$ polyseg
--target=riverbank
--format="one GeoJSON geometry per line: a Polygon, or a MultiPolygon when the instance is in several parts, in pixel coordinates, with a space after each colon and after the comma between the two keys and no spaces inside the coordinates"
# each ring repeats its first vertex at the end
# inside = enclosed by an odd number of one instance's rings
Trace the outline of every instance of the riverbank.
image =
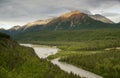
{"type": "MultiPolygon", "coordinates": [[[[52,63],[59,66],[60,68],[68,73],[72,73],[71,72],[82,77],[91,78],[103,78],[100,76],[95,74],[84,70],[79,68],[72,65],[61,62],[60,63],[58,59],[54,59],[50,61],[52,62],[52,63]]],[[[50,48],[46,47],[32,45],[31,46],[35,51],[36,53],[39,57],[40,58],[44,58],[44,59],[50,55],[56,54],[58,51],[58,49],[53,47],[48,47],[50,48]]],[[[26,45],[24,46],[28,46],[28,47],[31,45],[26,45]]]]}

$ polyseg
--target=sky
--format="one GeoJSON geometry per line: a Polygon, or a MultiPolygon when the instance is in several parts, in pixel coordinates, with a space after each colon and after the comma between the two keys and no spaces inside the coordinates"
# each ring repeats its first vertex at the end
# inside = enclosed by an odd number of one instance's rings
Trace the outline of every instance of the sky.
{"type": "Polygon", "coordinates": [[[115,22],[120,22],[120,0],[0,0],[0,28],[3,28],[8,29],[12,27],[13,26],[17,25],[21,25],[21,26],[29,22],[35,21],[38,20],[42,20],[50,18],[56,17],[66,12],[69,12],[75,10],[80,10],[78,11],[83,12],[89,14],[100,14],[105,16],[115,22]]]}

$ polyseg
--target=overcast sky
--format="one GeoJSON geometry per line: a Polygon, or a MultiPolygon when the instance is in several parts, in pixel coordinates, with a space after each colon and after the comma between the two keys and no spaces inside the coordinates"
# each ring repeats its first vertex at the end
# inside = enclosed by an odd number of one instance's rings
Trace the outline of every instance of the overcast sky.
{"type": "Polygon", "coordinates": [[[74,10],[81,10],[79,11],[84,12],[90,14],[101,14],[107,17],[113,21],[116,22],[120,22],[120,0],[0,0],[0,27],[7,28],[7,29],[15,25],[23,25],[29,22],[37,20],[50,18],[59,16],[60,15],[63,13],[68,12],[74,10]]]}

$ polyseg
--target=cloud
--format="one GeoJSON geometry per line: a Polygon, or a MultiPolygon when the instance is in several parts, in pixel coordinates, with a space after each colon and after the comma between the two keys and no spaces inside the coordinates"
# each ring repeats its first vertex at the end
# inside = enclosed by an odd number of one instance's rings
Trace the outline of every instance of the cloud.
{"type": "Polygon", "coordinates": [[[103,13],[101,14],[109,18],[110,20],[111,18],[114,22],[118,23],[116,22],[120,22],[120,13],[116,13],[110,12],[112,13],[108,12],[109,13],[105,12],[107,13],[103,13]]]}
{"type": "Polygon", "coordinates": [[[112,13],[108,12],[110,13],[105,12],[107,13],[102,13],[102,15],[107,16],[116,16],[120,15],[119,13],[112,13]]]}
{"type": "MultiPolygon", "coordinates": [[[[114,19],[117,18],[114,16],[116,16],[120,15],[120,0],[0,0],[0,21],[4,21],[8,22],[9,25],[9,22],[25,23],[29,21],[34,21],[34,20],[50,18],[52,16],[57,16],[65,12],[67,12],[73,10],[81,10],[79,11],[84,12],[88,14],[93,14],[91,13],[95,14],[97,13],[105,15],[106,16],[113,17],[115,18],[111,18],[115,21],[114,19]],[[113,13],[115,14],[112,14],[113,13]]],[[[119,21],[120,21],[120,20],[118,20],[117,21],[119,21]]]]}

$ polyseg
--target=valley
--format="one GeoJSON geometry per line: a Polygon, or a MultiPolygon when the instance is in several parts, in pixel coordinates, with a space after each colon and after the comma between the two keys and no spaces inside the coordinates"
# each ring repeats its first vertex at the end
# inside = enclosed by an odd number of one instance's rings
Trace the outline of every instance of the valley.
{"type": "MultiPolygon", "coordinates": [[[[53,46],[57,46],[60,50],[59,52],[54,55],[48,56],[48,59],[53,60],[51,59],[55,59],[60,57],[62,58],[58,60],[64,62],[65,62],[83,69],[93,72],[102,76],[106,78],[115,78],[113,77],[119,78],[119,59],[119,54],[120,50],[115,48],[120,47],[120,36],[119,34],[120,30],[118,29],[113,30],[109,29],[106,30],[91,30],[73,31],[56,31],[44,32],[44,36],[43,34],[42,36],[43,32],[39,33],[39,32],[34,32],[34,34],[37,33],[35,34],[40,33],[38,34],[40,35],[29,36],[30,41],[26,39],[27,44],[28,43],[37,44],[53,46]],[[109,50],[105,50],[109,48],[113,48],[109,50]],[[72,35],[73,34],[75,35],[72,35]]],[[[24,40],[20,39],[22,40],[17,40],[20,42],[24,42],[25,44],[24,40]]],[[[23,36],[25,35],[20,35],[23,36]]]]}
{"type": "MultiPolygon", "coordinates": [[[[75,74],[81,76],[79,77],[92,78],[103,78],[100,76],[95,74],[88,71],[86,71],[82,69],[76,67],[66,63],[60,62],[59,61],[60,58],[55,58],[57,59],[50,60],[48,60],[52,62],[50,63],[52,63],[59,66],[61,69],[69,73],[71,73],[71,72],[75,74]]],[[[53,55],[57,53],[58,53],[59,49],[58,51],[58,48],[53,47],[55,46],[51,47],[39,45],[25,44],[20,44],[23,46],[32,47],[35,51],[35,52],[39,58],[44,58],[45,60],[48,56],[53,55]]]]}
{"type": "Polygon", "coordinates": [[[120,48],[119,50],[120,44],[120,25],[119,23],[115,23],[106,17],[99,14],[93,15],[91,15],[84,13],[76,11],[72,11],[67,13],[66,13],[54,18],[45,20],[39,20],[32,22],[30,22],[22,26],[17,25],[7,30],[3,29],[0,29],[0,41],[0,78],[86,78],[120,78],[120,56],[120,48]]]}
{"type": "Polygon", "coordinates": [[[53,78],[80,78],[80,77],[71,73],[69,74],[66,72],[65,72],[58,67],[59,66],[54,65],[45,59],[41,59],[37,56],[32,48],[20,46],[19,44],[10,38],[11,37],[5,34],[1,33],[0,34],[0,78],[50,78],[48,77],[53,78]],[[55,73],[57,74],[54,74],[55,73]]]}

